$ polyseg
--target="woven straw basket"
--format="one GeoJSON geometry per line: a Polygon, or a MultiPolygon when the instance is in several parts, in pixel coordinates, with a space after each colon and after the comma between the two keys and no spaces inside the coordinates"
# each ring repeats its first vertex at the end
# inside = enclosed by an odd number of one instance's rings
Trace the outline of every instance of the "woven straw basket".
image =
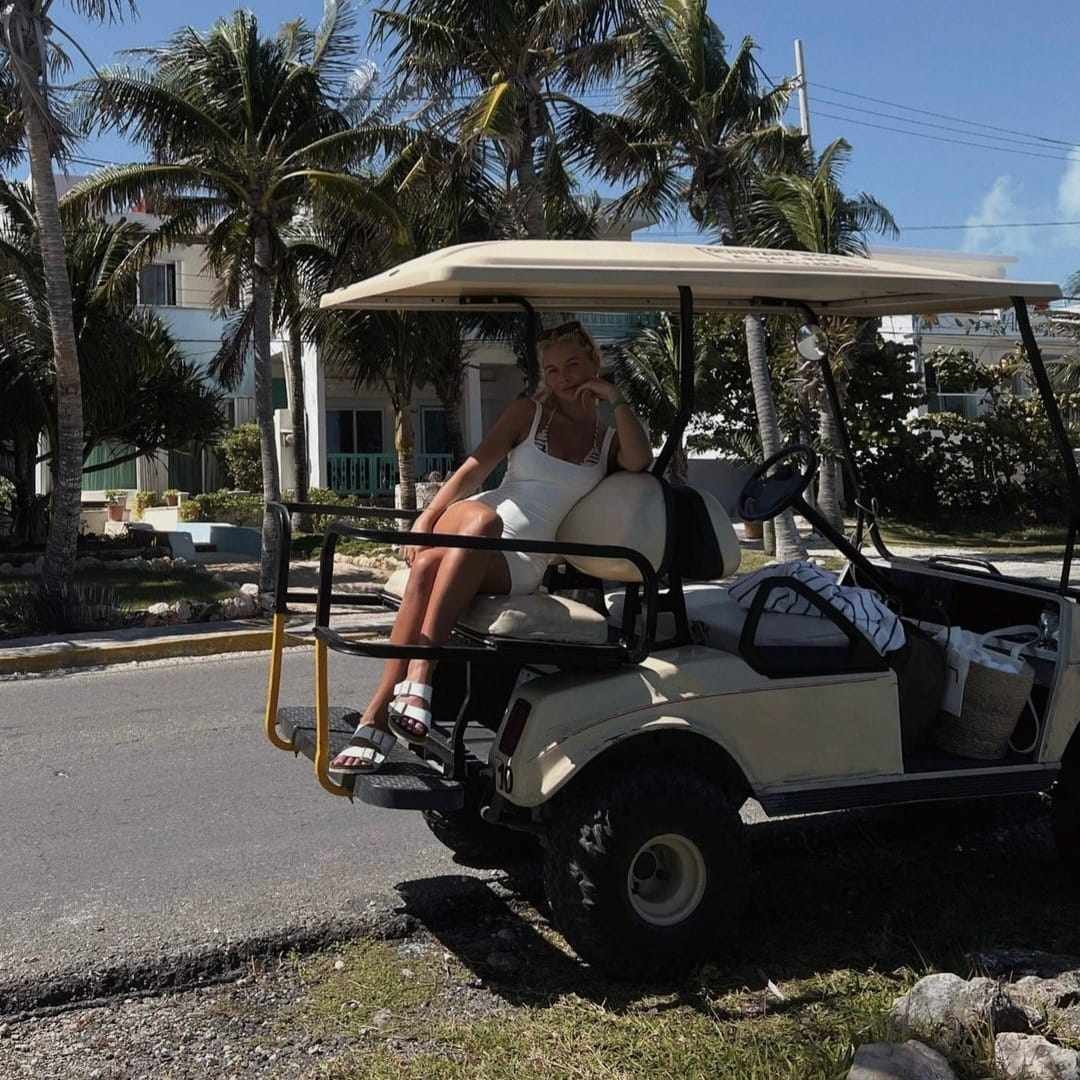
{"type": "Polygon", "coordinates": [[[1033,685],[1035,673],[1030,664],[1024,664],[1021,672],[1013,673],[986,666],[972,660],[965,685],[961,715],[957,717],[942,711],[934,737],[935,744],[946,752],[965,757],[997,761],[1006,755],[1010,738],[1016,728],[1033,685]]]}

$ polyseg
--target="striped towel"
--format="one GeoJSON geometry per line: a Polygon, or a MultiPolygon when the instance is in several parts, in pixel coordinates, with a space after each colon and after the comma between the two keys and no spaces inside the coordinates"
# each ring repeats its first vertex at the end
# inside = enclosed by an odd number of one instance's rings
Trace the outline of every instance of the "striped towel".
{"type": "MultiPolygon", "coordinates": [[[[878,594],[870,590],[853,586],[837,585],[837,575],[828,572],[809,562],[797,560],[769,566],[738,579],[729,590],[729,595],[743,607],[750,608],[759,585],[768,578],[791,577],[803,583],[844,616],[863,633],[881,656],[902,647],[907,640],[899,616],[889,609],[878,594]]],[[[766,610],[773,613],[824,617],[823,613],[791,588],[780,588],[771,593],[766,604],[766,610]]]]}

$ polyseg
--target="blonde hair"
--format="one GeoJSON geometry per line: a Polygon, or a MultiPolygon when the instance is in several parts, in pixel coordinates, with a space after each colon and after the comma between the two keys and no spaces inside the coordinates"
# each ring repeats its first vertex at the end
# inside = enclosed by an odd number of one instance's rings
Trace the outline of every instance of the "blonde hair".
{"type": "MultiPolygon", "coordinates": [[[[537,357],[539,362],[546,347],[571,341],[575,341],[585,346],[598,372],[602,369],[602,357],[599,347],[590,332],[579,321],[575,320],[564,323],[541,332],[537,337],[537,357]]],[[[544,401],[551,393],[543,383],[537,393],[533,396],[533,400],[544,401]]]]}

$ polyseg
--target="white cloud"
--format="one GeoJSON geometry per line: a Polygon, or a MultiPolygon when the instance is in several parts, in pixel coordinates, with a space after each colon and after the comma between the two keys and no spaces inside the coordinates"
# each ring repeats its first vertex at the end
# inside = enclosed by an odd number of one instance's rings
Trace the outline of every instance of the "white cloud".
{"type": "MultiPolygon", "coordinates": [[[[1036,252],[1036,247],[1032,230],[1021,228],[1002,229],[993,227],[995,223],[1014,223],[1032,219],[1029,211],[1024,209],[1021,202],[1021,185],[1010,175],[1001,175],[995,180],[990,189],[980,202],[977,210],[967,218],[965,224],[981,226],[966,231],[963,243],[963,250],[974,252],[1003,253],[1020,255],[1036,252]]],[[[1078,172],[1077,195],[1080,199],[1080,172],[1078,172]]]]}
{"type": "Polygon", "coordinates": [[[1060,182],[1058,192],[1058,208],[1062,216],[1062,220],[1080,220],[1080,150],[1071,150],[1070,158],[1060,182]]]}

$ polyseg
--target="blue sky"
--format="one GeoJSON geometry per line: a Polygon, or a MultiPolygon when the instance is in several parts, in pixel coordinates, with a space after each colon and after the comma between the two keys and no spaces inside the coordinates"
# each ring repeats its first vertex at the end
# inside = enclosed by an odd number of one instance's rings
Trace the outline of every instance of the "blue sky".
{"type": "MultiPolygon", "coordinates": [[[[1018,8],[972,0],[906,0],[902,3],[831,0],[824,4],[793,3],[789,0],[710,0],[710,11],[733,46],[746,33],[758,41],[761,65],[776,79],[793,71],[793,38],[803,39],[810,87],[813,140],[817,149],[842,134],[855,149],[844,183],[848,191],[866,190],[884,201],[902,226],[1080,220],[1080,113],[1077,109],[1076,47],[1080,37],[1080,6],[1033,0],[1018,8]],[[1010,130],[1014,135],[900,109],[898,104],[1010,130]],[[921,131],[922,137],[865,125],[921,131]],[[995,149],[976,148],[965,143],[995,144],[995,149]],[[915,119],[943,127],[924,127],[915,119]]],[[[1020,259],[1009,276],[1059,281],[1080,267],[1080,227],[905,231],[902,246],[1009,253],[1020,259]]],[[[227,8],[220,0],[187,0],[182,4],[140,0],[141,19],[128,25],[93,27],[58,9],[60,25],[76,34],[96,63],[107,63],[119,49],[161,41],[182,23],[206,27],[227,8]]],[[[316,23],[322,11],[322,0],[248,0],[268,29],[301,15],[316,23]]],[[[113,138],[85,146],[85,152],[104,158],[131,160],[137,155],[113,138]]],[[[793,106],[789,122],[799,120],[793,106]]]]}

